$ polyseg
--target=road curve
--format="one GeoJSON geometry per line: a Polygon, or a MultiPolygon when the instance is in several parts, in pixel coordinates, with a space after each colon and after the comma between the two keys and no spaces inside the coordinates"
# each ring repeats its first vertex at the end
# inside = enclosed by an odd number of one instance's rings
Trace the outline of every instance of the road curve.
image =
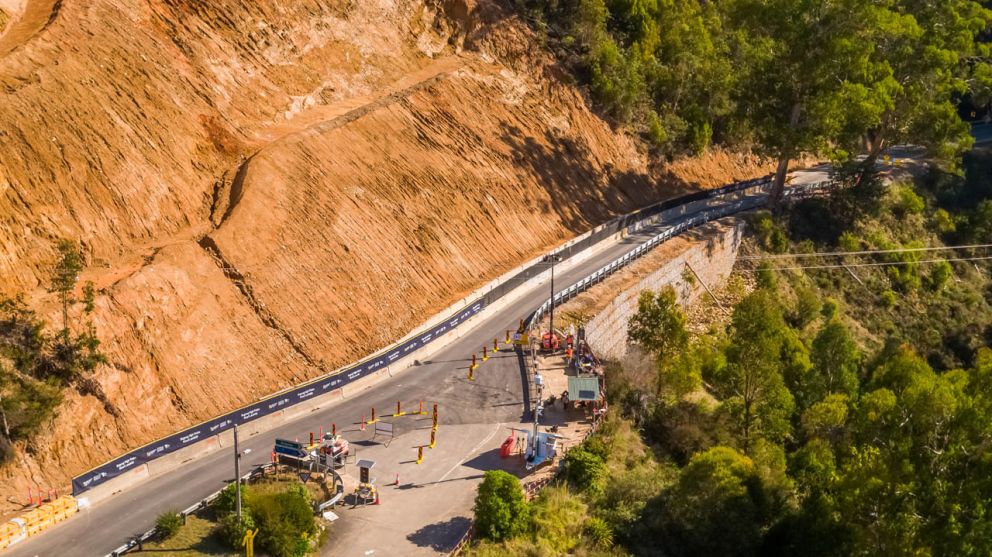
{"type": "MultiPolygon", "coordinates": [[[[517,358],[507,354],[491,359],[470,384],[465,378],[469,356],[517,325],[518,320],[536,309],[549,296],[548,282],[526,286],[517,301],[478,323],[427,361],[347,399],[330,404],[308,415],[242,441],[242,447],[252,451],[242,462],[244,471],[267,461],[275,438],[304,438],[320,424],[336,423],[341,427],[350,427],[373,407],[384,409],[394,406],[396,400],[436,402],[440,405],[441,425],[514,423],[527,419],[531,407],[527,394],[528,381],[517,358]]],[[[101,556],[108,554],[130,538],[149,529],[160,512],[170,509],[183,509],[224,486],[233,476],[230,454],[225,449],[190,462],[184,468],[148,480],[81,512],[75,517],[38,536],[11,547],[1,555],[16,557],[59,555],[101,556]]],[[[682,206],[663,213],[659,224],[612,243],[566,271],[556,273],[555,284],[564,289],[611,261],[632,250],[666,228],[693,217],[682,206]]],[[[738,206],[741,202],[735,194],[730,200],[714,199],[707,208],[738,206]]],[[[795,182],[808,183],[823,177],[822,171],[798,174],[795,182]]],[[[415,422],[397,422],[397,437],[415,428],[415,422]]],[[[763,198],[763,194],[753,194],[746,199],[753,203],[763,198]]]]}

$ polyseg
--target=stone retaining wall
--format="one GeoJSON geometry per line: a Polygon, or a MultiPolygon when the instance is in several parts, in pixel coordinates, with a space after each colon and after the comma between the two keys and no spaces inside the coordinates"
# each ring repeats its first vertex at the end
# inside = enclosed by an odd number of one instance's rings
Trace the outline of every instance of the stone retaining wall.
{"type": "Polygon", "coordinates": [[[683,277],[691,275],[686,266],[687,262],[710,288],[726,280],[733,268],[742,238],[744,223],[733,219],[730,225],[699,240],[691,247],[672,259],[633,286],[619,293],[607,306],[592,317],[585,325],[587,341],[598,356],[605,359],[618,360],[625,356],[627,349],[627,330],[629,319],[636,313],[639,294],[645,290],[657,290],[665,286],[673,286],[681,303],[687,305],[702,295],[707,295],[705,289],[694,277],[688,281],[683,277]]]}

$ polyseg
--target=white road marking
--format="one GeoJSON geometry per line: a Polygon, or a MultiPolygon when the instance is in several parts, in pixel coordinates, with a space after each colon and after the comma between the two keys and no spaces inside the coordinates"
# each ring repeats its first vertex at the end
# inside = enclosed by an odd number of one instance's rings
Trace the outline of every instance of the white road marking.
{"type": "Polygon", "coordinates": [[[454,465],[440,478],[439,482],[443,481],[483,446],[490,441],[495,434],[499,431],[502,426],[502,423],[497,423],[493,431],[477,445],[467,453],[465,457],[454,465]]]}

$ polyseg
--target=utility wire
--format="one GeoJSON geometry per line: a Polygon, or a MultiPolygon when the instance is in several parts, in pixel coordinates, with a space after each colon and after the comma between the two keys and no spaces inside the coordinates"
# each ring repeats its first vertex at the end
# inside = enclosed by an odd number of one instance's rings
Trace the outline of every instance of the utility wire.
{"type": "Polygon", "coordinates": [[[771,267],[747,269],[737,269],[736,272],[755,272],[763,270],[773,270],[777,271],[790,270],[825,269],[861,267],[900,266],[915,264],[923,264],[945,262],[952,262],[992,260],[992,256],[984,256],[980,257],[948,258],[915,261],[899,262],[884,262],[862,263],[822,265],[781,267],[771,267]]]}
{"type": "Polygon", "coordinates": [[[740,260],[761,260],[784,259],[811,257],[834,257],[860,255],[866,255],[911,252],[955,250],[987,248],[992,247],[992,244],[975,244],[973,245],[909,248],[902,248],[882,250],[871,250],[842,252],[838,251],[832,252],[820,252],[785,254],[776,254],[741,256],[737,258],[740,260]]]}

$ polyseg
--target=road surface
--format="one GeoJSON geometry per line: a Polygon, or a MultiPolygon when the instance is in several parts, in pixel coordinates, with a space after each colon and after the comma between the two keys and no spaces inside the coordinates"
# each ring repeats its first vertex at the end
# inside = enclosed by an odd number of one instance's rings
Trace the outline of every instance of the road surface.
{"type": "MultiPolygon", "coordinates": [[[[268,461],[275,437],[304,439],[322,425],[326,428],[333,422],[351,438],[359,437],[355,424],[375,406],[380,415],[393,409],[397,400],[438,402],[441,430],[464,431],[473,436],[496,425],[527,421],[532,406],[529,397],[529,380],[517,354],[502,351],[478,368],[473,383],[466,380],[469,357],[486,345],[491,346],[494,338],[503,338],[507,329],[515,329],[519,320],[537,308],[550,295],[548,282],[526,287],[519,300],[478,323],[430,359],[364,391],[277,428],[241,441],[242,449],[252,450],[242,461],[243,472],[268,461]],[[489,426],[481,429],[465,426],[489,426]]],[[[187,463],[182,469],[153,478],[80,512],[77,516],[8,549],[3,556],[26,557],[57,555],[103,556],[114,550],[130,538],[151,528],[157,515],[168,509],[181,510],[224,486],[234,478],[231,452],[222,450],[187,463]]],[[[612,243],[590,258],[565,271],[556,271],[555,284],[562,290],[659,233],[663,229],[689,217],[677,208],[664,213],[662,223],[612,243]]],[[[468,525],[459,521],[437,531],[437,539],[430,539],[425,545],[435,552],[456,543],[468,525]]],[[[461,460],[463,445],[441,443],[430,455],[432,460],[461,460]],[[444,454],[448,450],[460,451],[456,454],[444,454]]],[[[402,439],[423,426],[418,420],[396,420],[396,435],[402,439]]],[[[421,516],[409,516],[410,527],[433,522],[433,509],[425,503],[421,516]]],[[[379,478],[391,478],[397,470],[379,469],[379,478]]],[[[805,182],[821,174],[799,176],[795,182],[805,182]]],[[[712,200],[710,207],[725,206],[729,201],[712,200]]],[[[761,193],[748,197],[749,202],[761,199],[761,193]]],[[[357,477],[350,464],[344,472],[357,477]]],[[[404,442],[401,450],[416,454],[404,442]]],[[[375,530],[365,535],[375,538],[375,530]]],[[[486,450],[480,442],[477,451],[486,450]]]]}

